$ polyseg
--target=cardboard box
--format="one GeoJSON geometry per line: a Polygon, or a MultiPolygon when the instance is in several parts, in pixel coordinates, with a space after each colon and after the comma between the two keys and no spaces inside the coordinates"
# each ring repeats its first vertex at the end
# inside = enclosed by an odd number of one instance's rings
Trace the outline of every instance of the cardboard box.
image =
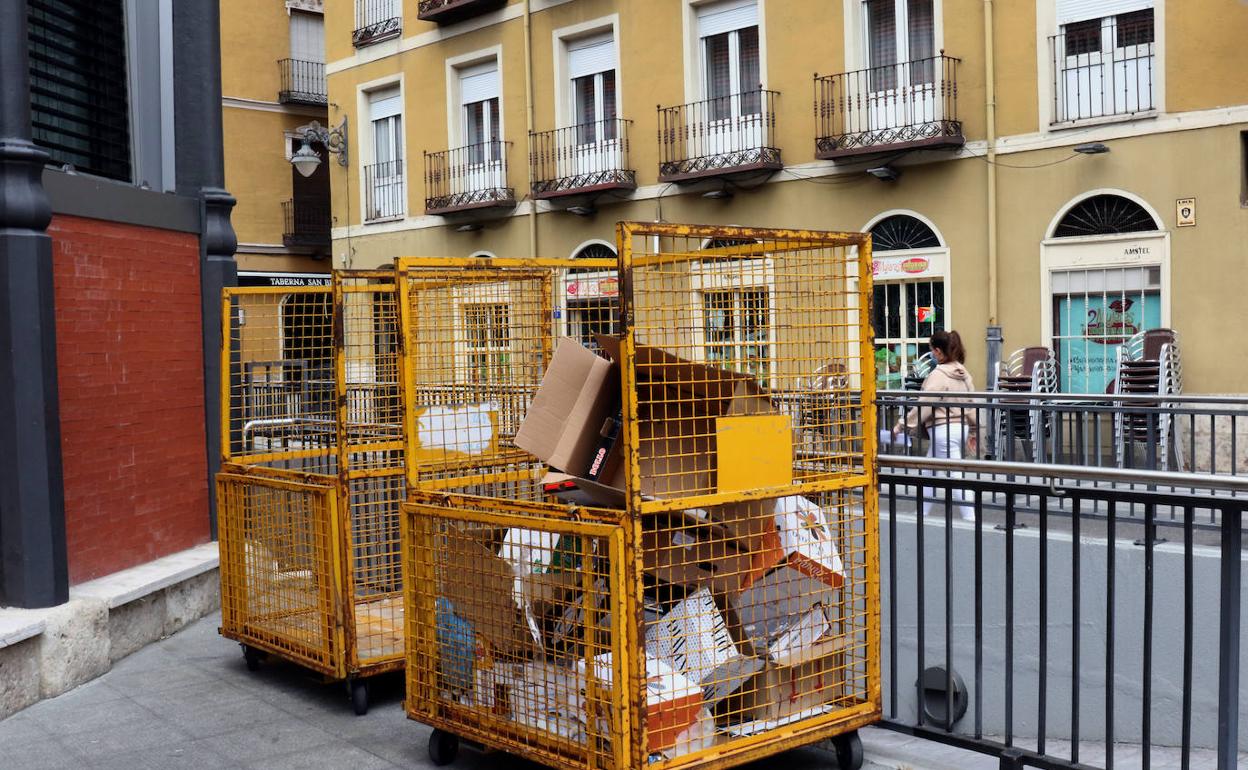
{"type": "Polygon", "coordinates": [[[708,587],[715,593],[737,594],[747,589],[783,558],[776,547],[764,552],[752,550],[750,540],[737,538],[730,528],[684,514],[665,514],[647,518],[642,538],[643,570],[660,580],[689,588],[708,587]]]}
{"type": "MultiPolygon", "coordinates": [[[[729,620],[740,624],[739,629],[733,629],[738,638],[745,640],[758,655],[766,656],[780,637],[796,627],[815,609],[835,607],[838,600],[838,592],[823,583],[808,577],[788,565],[771,573],[738,596],[725,596],[724,601],[729,610],[725,615],[729,620]]],[[[835,630],[835,624],[828,622],[829,631],[835,630]]]]}
{"type": "Polygon", "coordinates": [[[781,547],[785,553],[789,564],[799,571],[832,587],[842,586],[844,569],[826,512],[819,506],[803,496],[789,496],[775,500],[776,512],[775,519],[781,547]]]}
{"type": "Polygon", "coordinates": [[[511,565],[487,546],[480,533],[452,529],[442,552],[445,562],[439,576],[438,594],[449,602],[451,611],[469,623],[476,634],[490,644],[495,651],[508,657],[526,658],[541,648],[540,634],[535,636],[532,621],[525,617],[516,600],[516,575],[511,565]]]}
{"type": "Polygon", "coordinates": [[[646,629],[646,653],[663,661],[701,687],[703,700],[710,705],[729,695],[763,666],[763,661],[751,655],[751,649],[732,634],[730,623],[709,589],[703,588],[695,592],[646,629]]]}
{"type": "MultiPolygon", "coordinates": [[[[694,724],[703,708],[703,693],[697,685],[667,663],[647,653],[645,659],[646,680],[645,684],[646,708],[647,753],[652,754],[671,749],[677,742],[678,737],[694,724]]],[[[611,688],[614,677],[612,656],[609,652],[593,658],[594,676],[606,688],[611,688]]],[[[583,684],[586,676],[585,664],[582,659],[577,665],[577,670],[583,684]]]]}

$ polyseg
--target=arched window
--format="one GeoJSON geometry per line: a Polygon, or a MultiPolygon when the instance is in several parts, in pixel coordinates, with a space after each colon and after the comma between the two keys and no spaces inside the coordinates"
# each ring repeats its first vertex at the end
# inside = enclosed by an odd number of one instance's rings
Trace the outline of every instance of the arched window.
{"type": "Polygon", "coordinates": [[[1151,214],[1139,204],[1125,197],[1111,194],[1101,194],[1086,198],[1075,205],[1065,214],[1054,230],[1054,237],[1058,238],[1154,231],[1159,229],[1151,214]]]}
{"type": "Polygon", "coordinates": [[[918,218],[904,214],[897,214],[886,217],[875,224],[871,229],[874,251],[885,251],[924,248],[938,248],[942,245],[937,235],[930,227],[918,218]]]}
{"type": "Polygon", "coordinates": [[[576,252],[574,259],[614,259],[617,255],[615,249],[608,245],[601,243],[589,243],[576,252]]]}

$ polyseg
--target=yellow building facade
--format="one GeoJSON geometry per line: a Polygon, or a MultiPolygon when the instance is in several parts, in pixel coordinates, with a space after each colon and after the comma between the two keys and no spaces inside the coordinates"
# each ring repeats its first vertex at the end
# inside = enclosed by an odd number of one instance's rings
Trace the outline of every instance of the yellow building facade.
{"type": "Polygon", "coordinates": [[[324,68],[324,29],[322,0],[257,3],[246,0],[225,0],[221,5],[222,106],[226,185],[237,201],[231,217],[238,239],[237,261],[242,285],[286,285],[323,282],[320,276],[330,269],[329,163],[324,163],[307,178],[293,168],[290,159],[303,145],[303,129],[314,122],[324,127],[327,113],[324,68]]]}
{"type": "MultiPolygon", "coordinates": [[[[326,4],[325,17],[329,121],[350,126],[350,163],[331,167],[334,267],[375,267],[398,255],[601,256],[612,246],[615,221],[632,220],[873,231],[876,260],[875,321],[882,386],[894,387],[934,329],[957,328],[965,338],[975,379],[983,384],[990,341],[1000,328],[1003,353],[1036,344],[1055,348],[1067,392],[1102,392],[1111,378],[1116,344],[1136,331],[1167,326],[1180,333],[1187,393],[1238,393],[1247,346],[1226,322],[1248,290],[1248,182],[1244,172],[1248,143],[1248,5],[1225,0],[1043,0],[1007,3],[978,0],[356,0],[326,4]]],[[[702,298],[717,337],[743,354],[766,333],[765,291],[743,286],[733,294],[702,298]]],[[[560,315],[573,336],[603,329],[616,285],[611,275],[569,276],[560,315]]]]}

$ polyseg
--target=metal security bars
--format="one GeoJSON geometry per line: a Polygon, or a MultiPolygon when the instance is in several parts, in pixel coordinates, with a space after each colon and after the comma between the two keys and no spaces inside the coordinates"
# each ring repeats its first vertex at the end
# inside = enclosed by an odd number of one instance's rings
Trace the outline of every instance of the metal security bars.
{"type": "Polygon", "coordinates": [[[425,209],[427,214],[443,214],[476,209],[515,206],[515,191],[508,183],[508,158],[511,148],[511,142],[489,141],[443,151],[424,154],[425,180],[425,209]]]}
{"type": "Polygon", "coordinates": [[[406,210],[405,160],[400,159],[370,164],[363,167],[363,183],[365,207],[365,221],[376,221],[404,217],[406,210]]]}
{"type": "Polygon", "coordinates": [[[1136,472],[1143,488],[1132,491],[1108,488],[1109,481],[1067,466],[1040,466],[1024,481],[989,478],[991,463],[881,457],[881,479],[886,692],[884,726],[921,737],[997,756],[1003,768],[1217,767],[1227,770],[1248,764],[1240,720],[1243,515],[1248,484],[1243,479],[1136,472]],[[953,514],[955,496],[963,494],[976,513],[975,522],[959,522],[953,514]],[[1167,542],[1149,536],[1150,526],[1164,516],[1176,521],[1167,542]],[[935,509],[923,518],[907,502],[916,493],[936,499],[935,509]],[[1209,530],[1198,526],[1210,518],[1219,523],[1209,530]],[[1072,469],[1086,478],[1072,481],[1072,469]]]}
{"type": "Polygon", "coordinates": [[[278,102],[317,105],[325,105],[327,98],[325,75],[325,66],[323,62],[308,61],[286,58],[278,61],[280,71],[281,83],[278,102]]]}
{"type": "Polygon", "coordinates": [[[636,188],[636,175],[629,158],[629,132],[633,122],[623,119],[609,119],[533,134],[530,160],[533,197],[541,199],[568,195],[632,189],[636,188]]]}
{"type": "Polygon", "coordinates": [[[753,90],[676,106],[658,108],[660,162],[659,175],[661,180],[675,182],[742,172],[779,169],[783,167],[780,150],[776,145],[775,103],[780,94],[774,91],[753,90]]]}
{"type": "Polygon", "coordinates": [[[353,46],[360,47],[396,37],[401,33],[400,0],[355,0],[355,28],[352,35],[353,46]]]}
{"type": "Polygon", "coordinates": [[[332,287],[226,289],[222,299],[223,345],[222,355],[223,465],[218,480],[218,515],[222,556],[223,635],[241,642],[250,669],[268,654],[290,659],[337,680],[347,679],[355,711],[362,714],[369,704],[366,677],[404,664],[398,506],[406,494],[397,306],[392,272],[335,272],[332,287]]]}
{"type": "Polygon", "coordinates": [[[815,77],[816,157],[827,159],[873,152],[921,148],[958,147],[965,143],[957,108],[957,70],[961,60],[942,55],[934,57],[836,74],[815,77]]]}
{"type": "Polygon", "coordinates": [[[1065,24],[1060,33],[1049,38],[1050,63],[1052,68],[1053,122],[1058,123],[1151,111],[1156,109],[1155,36],[1153,9],[1065,24]]]}
{"type": "Polygon", "coordinates": [[[330,245],[331,237],[330,207],[328,200],[286,199],[282,204],[284,226],[282,243],[286,246],[300,246],[318,248],[326,248],[330,245]]]}

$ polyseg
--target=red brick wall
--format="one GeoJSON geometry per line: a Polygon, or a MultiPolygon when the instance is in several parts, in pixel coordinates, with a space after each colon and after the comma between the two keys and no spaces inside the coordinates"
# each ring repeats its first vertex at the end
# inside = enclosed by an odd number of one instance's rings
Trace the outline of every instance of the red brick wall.
{"type": "Polygon", "coordinates": [[[198,244],[196,235],[58,215],[52,222],[61,429],[70,581],[78,583],[205,542],[210,537],[206,473],[198,244]]]}

